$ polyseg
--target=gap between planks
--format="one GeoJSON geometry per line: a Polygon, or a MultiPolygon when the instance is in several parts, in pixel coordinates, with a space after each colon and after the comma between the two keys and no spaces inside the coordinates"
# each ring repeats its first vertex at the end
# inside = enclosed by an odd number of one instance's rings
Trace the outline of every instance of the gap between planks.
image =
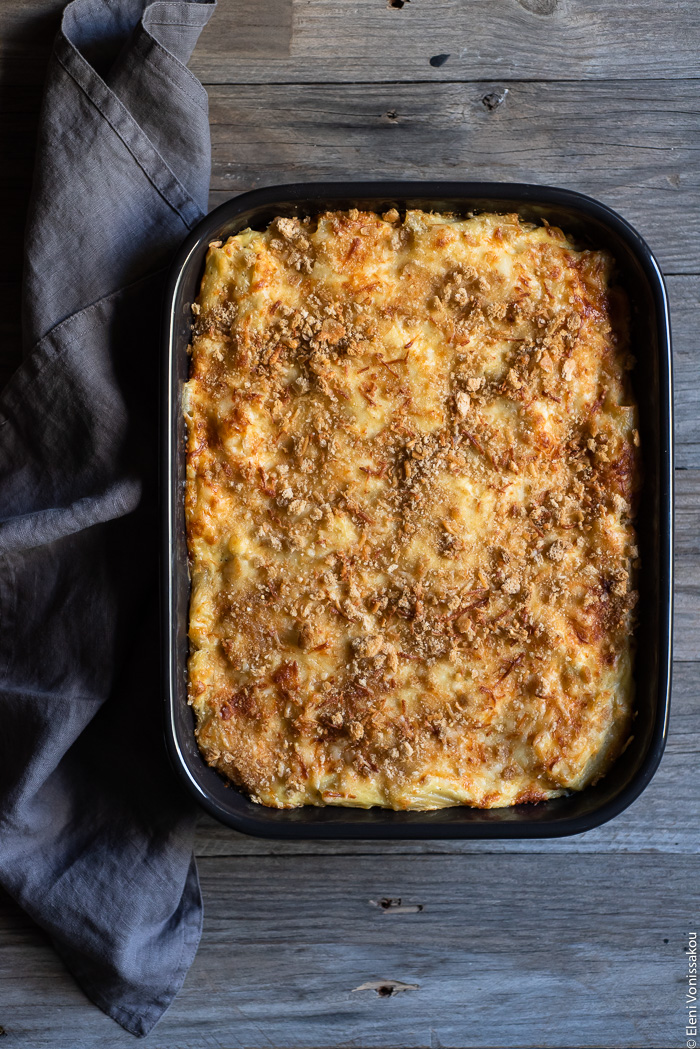
{"type": "Polygon", "coordinates": [[[203,87],[257,88],[262,89],[270,87],[325,88],[360,87],[365,86],[369,88],[388,87],[405,88],[411,86],[435,85],[444,86],[485,86],[519,84],[541,84],[553,87],[560,85],[598,86],[606,84],[621,86],[643,82],[644,84],[667,83],[679,86],[683,84],[700,82],[700,77],[686,76],[679,78],[663,77],[635,79],[616,77],[608,77],[592,80],[573,78],[544,79],[540,77],[528,77],[518,78],[509,76],[502,78],[484,76],[473,78],[438,79],[434,77],[418,78],[407,80],[388,79],[384,80],[298,80],[261,82],[257,81],[219,80],[208,78],[199,80],[203,87]]]}

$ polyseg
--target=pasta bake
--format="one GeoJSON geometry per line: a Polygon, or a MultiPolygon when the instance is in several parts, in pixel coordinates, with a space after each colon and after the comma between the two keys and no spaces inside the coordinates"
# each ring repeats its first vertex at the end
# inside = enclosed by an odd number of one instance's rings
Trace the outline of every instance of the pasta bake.
{"type": "Polygon", "coordinates": [[[525,223],[515,214],[454,215],[392,209],[382,215],[355,209],[306,218],[278,217],[263,231],[247,230],[210,246],[194,316],[190,377],[183,396],[188,430],[186,512],[191,575],[189,689],[199,746],[206,760],[257,802],[270,806],[335,805],[423,810],[459,804],[487,808],[541,801],[584,787],[602,776],[629,739],[633,706],[633,638],[637,550],[633,520],[641,476],[625,295],[614,283],[614,261],[606,251],[584,250],[555,227],[525,223]]]}

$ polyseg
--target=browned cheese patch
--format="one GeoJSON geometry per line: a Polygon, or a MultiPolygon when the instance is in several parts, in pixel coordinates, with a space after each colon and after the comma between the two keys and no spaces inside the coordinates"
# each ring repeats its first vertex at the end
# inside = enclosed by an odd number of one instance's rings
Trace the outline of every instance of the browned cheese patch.
{"type": "Polygon", "coordinates": [[[265,232],[248,231],[210,247],[194,317],[190,375],[183,406],[188,424],[186,506],[191,575],[189,695],[196,714],[198,742],[206,760],[262,804],[280,807],[325,804],[425,809],[461,804],[487,808],[543,800],[583,787],[603,775],[628,738],[631,720],[635,574],[639,564],[633,521],[640,484],[640,456],[625,298],[614,284],[614,262],[606,252],[580,250],[557,228],[525,224],[515,215],[377,214],[352,210],[307,219],[279,218],[265,232]]]}

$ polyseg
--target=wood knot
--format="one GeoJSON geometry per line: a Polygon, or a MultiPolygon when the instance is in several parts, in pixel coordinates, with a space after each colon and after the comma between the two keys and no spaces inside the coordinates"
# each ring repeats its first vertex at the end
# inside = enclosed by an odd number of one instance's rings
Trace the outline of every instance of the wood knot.
{"type": "Polygon", "coordinates": [[[439,68],[446,63],[450,56],[450,53],[443,53],[432,56],[429,61],[431,66],[435,68],[439,68]]]}
{"type": "Polygon", "coordinates": [[[353,989],[353,992],[372,990],[380,997],[390,997],[396,994],[412,990],[419,990],[421,985],[405,983],[401,981],[393,980],[378,980],[374,981],[369,981],[353,989]]]}
{"type": "Polygon", "coordinates": [[[406,3],[410,2],[410,0],[387,0],[387,7],[391,9],[402,9],[406,3]]]}
{"type": "Polygon", "coordinates": [[[544,16],[553,14],[557,7],[559,0],[517,0],[521,7],[535,14],[544,16]]]}
{"type": "Polygon", "coordinates": [[[507,88],[500,92],[490,92],[483,96],[481,100],[482,105],[489,111],[492,111],[499,107],[505,100],[509,90],[507,88]]]}

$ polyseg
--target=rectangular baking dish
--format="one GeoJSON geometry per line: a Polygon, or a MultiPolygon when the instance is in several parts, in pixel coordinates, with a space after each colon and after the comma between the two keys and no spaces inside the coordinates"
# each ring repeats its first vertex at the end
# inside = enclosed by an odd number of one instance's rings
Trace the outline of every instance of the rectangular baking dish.
{"type": "Polygon", "coordinates": [[[524,184],[449,182],[354,182],[296,184],[255,190],[228,201],[209,214],[189,235],[173,262],[167,286],[165,319],[161,433],[162,441],[163,550],[162,595],[165,666],[166,742],[173,764],[191,793],[211,815],[234,829],[255,835],[286,838],[535,838],[561,836],[586,831],[609,820],[631,804],[650,781],[660,761],[666,740],[671,682],[673,483],[671,343],[667,296],[659,266],[642,237],[614,211],[595,200],[567,190],[524,184]],[[458,807],[429,812],[402,812],[331,807],[278,810],[256,805],[203,761],[195,741],[193,713],[187,703],[188,612],[189,582],[184,510],[185,428],[181,407],[182,387],[188,376],[192,302],[197,295],[209,241],[228,238],[248,226],[263,230],[274,216],[309,215],[328,209],[356,207],[384,211],[393,206],[450,211],[516,211],[524,220],[558,225],[586,246],[609,249],[616,258],[620,282],[628,293],[632,314],[631,343],[638,364],[632,376],[639,405],[645,481],[637,522],[642,562],[635,671],[636,711],[632,741],[601,782],[578,793],[541,803],[487,810],[458,807]]]}

